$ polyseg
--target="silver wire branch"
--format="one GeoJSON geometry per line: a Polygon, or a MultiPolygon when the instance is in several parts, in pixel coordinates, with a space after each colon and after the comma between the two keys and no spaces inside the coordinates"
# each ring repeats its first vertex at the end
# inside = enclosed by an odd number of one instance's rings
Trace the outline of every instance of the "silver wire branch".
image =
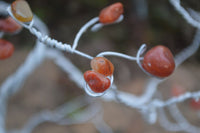
{"type": "Polygon", "coordinates": [[[9,133],[31,133],[36,127],[45,122],[50,122],[55,123],[59,125],[65,125],[63,126],[75,124],[80,124],[88,122],[97,116],[101,110],[102,109],[100,105],[90,98],[83,96],[79,97],[78,97],[64,104],[52,111],[48,110],[43,111],[37,114],[32,116],[28,122],[26,123],[22,129],[18,129],[10,131],[9,133]],[[69,115],[78,110],[80,110],[73,118],[69,117],[69,115]]]}
{"type": "Polygon", "coordinates": [[[164,129],[168,131],[175,132],[182,131],[182,130],[179,124],[170,122],[168,119],[168,117],[165,112],[164,108],[159,108],[158,111],[158,115],[159,115],[158,119],[159,123],[164,129]]]}
{"type": "Polygon", "coordinates": [[[101,133],[115,133],[111,130],[113,129],[104,121],[103,116],[103,109],[102,112],[101,112],[97,115],[96,116],[96,117],[92,119],[92,122],[95,126],[97,130],[101,133]]]}
{"type": "MultiPolygon", "coordinates": [[[[43,61],[45,53],[46,48],[45,46],[41,44],[41,42],[37,40],[36,44],[34,48],[29,54],[24,62],[16,71],[16,72],[11,75],[4,81],[0,87],[0,131],[1,133],[5,133],[5,121],[6,115],[7,103],[8,99],[22,87],[25,82],[27,78],[43,61]]],[[[36,27],[41,30],[42,33],[47,34],[48,34],[48,30],[44,23],[40,21],[37,17],[35,17],[36,27]]]]}
{"type": "Polygon", "coordinates": [[[113,92],[114,91],[109,91],[104,95],[102,97],[103,100],[108,101],[114,101],[122,103],[127,106],[132,107],[130,108],[142,109],[146,108],[145,104],[147,104],[147,102],[151,101],[152,98],[157,89],[157,87],[160,83],[164,81],[156,78],[151,78],[147,84],[145,88],[145,92],[140,96],[136,96],[133,94],[128,93],[123,91],[117,90],[117,86],[113,85],[112,84],[112,89],[116,90],[116,93],[113,92]],[[117,100],[115,95],[116,95],[117,93],[117,100]]]}
{"type": "Polygon", "coordinates": [[[7,13],[6,8],[10,5],[4,2],[5,1],[0,1],[0,14],[6,16],[8,15],[8,11],[7,13]]]}
{"type": "Polygon", "coordinates": [[[175,62],[177,68],[180,64],[181,64],[187,59],[197,52],[198,49],[200,44],[200,29],[197,30],[192,43],[187,47],[184,49],[179,53],[175,56],[175,62]]]}
{"type": "Polygon", "coordinates": [[[136,61],[141,70],[148,75],[153,76],[145,70],[144,69],[142,66],[141,62],[140,57],[146,50],[147,47],[146,44],[143,44],[138,51],[136,57],[136,61]]]}
{"type": "Polygon", "coordinates": [[[168,108],[170,113],[173,118],[178,123],[182,130],[183,131],[190,133],[196,133],[200,131],[200,128],[197,127],[189,123],[187,119],[184,117],[182,113],[178,108],[176,104],[172,104],[174,105],[168,106],[168,108]]]}
{"type": "Polygon", "coordinates": [[[188,92],[177,97],[175,97],[171,98],[166,101],[164,101],[157,99],[152,100],[149,104],[149,106],[153,106],[157,108],[161,108],[172,105],[173,104],[182,102],[188,99],[192,98],[196,99],[194,98],[199,98],[200,96],[200,91],[196,91],[198,92],[188,92]]]}
{"type": "Polygon", "coordinates": [[[10,7],[8,7],[7,10],[10,16],[17,22],[21,25],[27,29],[41,41],[42,43],[47,45],[51,47],[54,47],[60,50],[72,53],[75,53],[86,58],[90,59],[94,58],[93,57],[89,55],[77,50],[73,50],[71,47],[71,45],[65,43],[59,42],[56,40],[51,38],[47,35],[43,34],[35,28],[33,27],[34,21],[34,17],[33,19],[29,24],[29,26],[27,23],[23,23],[17,20],[13,15],[10,7]]]}
{"type": "Polygon", "coordinates": [[[100,20],[98,19],[100,18],[96,17],[92,19],[84,25],[82,26],[78,33],[77,33],[72,46],[72,50],[75,50],[78,45],[78,41],[79,41],[82,35],[88,28],[100,20]]]}
{"type": "MultiPolygon", "coordinates": [[[[92,19],[84,25],[82,27],[77,34],[74,40],[72,47],[71,46],[71,45],[64,43],[56,41],[58,40],[53,39],[46,35],[44,35],[36,29],[33,27],[34,21],[34,17],[33,19],[29,24],[28,26],[27,23],[23,23],[17,20],[13,15],[11,9],[10,5],[7,9],[8,12],[13,19],[21,25],[27,29],[34,35],[43,43],[51,47],[54,47],[60,50],[72,53],[75,53],[79,55],[89,59],[93,59],[93,57],[87,54],[80,51],[76,50],[77,45],[78,47],[78,42],[80,39],[83,33],[91,26],[96,23],[99,19],[100,18],[96,17],[92,19]]],[[[121,17],[115,22],[119,22],[124,19],[121,17]]]]}
{"type": "MultiPolygon", "coordinates": [[[[107,52],[102,52],[97,55],[97,57],[110,56],[115,56],[123,58],[134,61],[140,60],[138,61],[143,60],[143,57],[135,57],[131,56],[121,53],[109,51],[105,51],[107,52]]],[[[138,53],[141,53],[141,47],[143,49],[144,44],[143,44],[138,51],[138,53]]]]}
{"type": "Polygon", "coordinates": [[[91,29],[91,31],[95,32],[99,30],[104,26],[113,24],[118,23],[122,21],[123,21],[124,16],[123,15],[119,15],[121,16],[114,22],[110,24],[106,24],[100,23],[95,24],[91,29]]]}
{"type": "Polygon", "coordinates": [[[181,0],[169,0],[170,2],[174,7],[177,11],[178,12],[179,12],[188,23],[194,27],[195,27],[199,29],[200,29],[200,22],[197,21],[192,18],[192,16],[190,16],[190,14],[181,6],[180,1],[181,0]]]}
{"type": "MultiPolygon", "coordinates": [[[[31,21],[29,25],[28,25],[17,20],[13,15],[10,7],[7,8],[9,14],[20,24],[24,27],[26,28],[34,35],[43,43],[48,45],[52,47],[56,47],[57,49],[72,53],[75,53],[81,56],[85,57],[89,59],[93,59],[93,57],[77,50],[76,49],[78,45],[78,41],[79,41],[83,33],[91,26],[96,23],[99,19],[100,18],[96,17],[92,19],[84,25],[81,28],[77,34],[74,40],[72,47],[68,44],[63,44],[62,42],[58,42],[57,40],[51,38],[46,35],[45,36],[40,32],[33,27],[34,21],[34,19],[31,21]]],[[[108,55],[117,56],[123,58],[125,58],[131,60],[138,60],[137,59],[140,60],[144,59],[142,57],[134,57],[120,53],[114,52],[104,52],[97,55],[98,56],[103,56],[108,55]]],[[[117,23],[123,20],[123,15],[121,15],[121,17],[115,22],[117,23]]],[[[137,52],[141,54],[141,50],[140,50],[137,52]]],[[[140,47],[145,47],[144,45],[140,47]]]]}
{"type": "Polygon", "coordinates": [[[189,12],[192,18],[196,20],[200,23],[200,12],[194,11],[193,9],[189,8],[188,7],[188,12],[189,12]]]}
{"type": "MultiPolygon", "coordinates": [[[[190,133],[195,133],[199,132],[200,128],[199,128],[195,126],[190,124],[186,118],[184,117],[182,113],[178,108],[176,104],[172,104],[174,105],[168,106],[169,112],[171,116],[175,121],[175,122],[171,123],[173,122],[169,121],[165,113],[164,108],[160,108],[158,111],[159,118],[159,122],[162,127],[168,131],[173,131],[175,132],[180,131],[184,131],[190,133]]],[[[159,94],[159,98],[162,99],[162,96],[160,92],[159,94]]]]}

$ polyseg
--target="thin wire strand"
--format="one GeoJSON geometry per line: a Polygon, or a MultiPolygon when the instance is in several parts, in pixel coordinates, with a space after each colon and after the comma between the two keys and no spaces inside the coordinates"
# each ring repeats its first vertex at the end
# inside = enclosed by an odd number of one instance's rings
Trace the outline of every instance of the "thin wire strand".
{"type": "Polygon", "coordinates": [[[192,18],[188,12],[181,6],[180,1],[181,0],[169,0],[170,2],[174,7],[177,11],[178,12],[179,12],[188,23],[194,27],[200,29],[200,23],[192,18]]]}
{"type": "Polygon", "coordinates": [[[73,50],[71,47],[71,45],[65,43],[59,42],[56,40],[51,38],[47,35],[43,34],[33,27],[34,21],[34,17],[33,19],[28,26],[26,23],[23,23],[19,21],[13,16],[10,6],[7,9],[8,12],[14,20],[27,29],[41,41],[42,43],[47,45],[51,47],[54,47],[60,50],[72,53],[75,53],[83,57],[90,59],[94,58],[93,57],[89,55],[77,50],[73,50]]]}
{"type": "Polygon", "coordinates": [[[172,104],[174,105],[168,106],[169,111],[171,115],[177,122],[179,124],[183,131],[185,131],[189,133],[196,133],[200,131],[200,128],[199,128],[195,126],[190,124],[181,112],[176,105],[177,104],[172,104]]]}
{"type": "Polygon", "coordinates": [[[103,28],[103,26],[114,24],[118,23],[122,21],[123,21],[124,17],[123,15],[119,15],[121,16],[114,22],[110,24],[106,24],[100,23],[95,24],[91,29],[92,32],[96,32],[102,28],[103,28]]]}
{"type": "Polygon", "coordinates": [[[158,115],[159,115],[158,119],[159,123],[166,131],[170,131],[175,132],[182,131],[182,128],[177,123],[173,123],[169,121],[166,114],[164,110],[164,108],[159,108],[158,111],[158,115]]]}
{"type": "MultiPolygon", "coordinates": [[[[123,58],[130,60],[136,61],[137,59],[137,57],[130,56],[125,54],[119,53],[117,52],[107,51],[105,52],[100,53],[96,56],[98,57],[109,56],[115,56],[123,58]]],[[[143,60],[142,56],[141,58],[140,56],[139,60],[143,60]]]]}
{"type": "Polygon", "coordinates": [[[72,50],[75,50],[77,48],[78,44],[78,42],[83,34],[89,27],[93,25],[100,20],[98,19],[100,18],[96,17],[92,19],[86,23],[86,24],[82,26],[78,33],[77,33],[72,46],[72,50]]]}
{"type": "MultiPolygon", "coordinates": [[[[0,87],[0,131],[1,133],[5,133],[6,132],[5,125],[6,114],[7,106],[8,99],[21,88],[27,78],[42,62],[44,58],[44,55],[46,48],[44,45],[41,45],[41,42],[37,41],[35,46],[34,48],[29,54],[24,62],[16,71],[16,72],[11,75],[4,81],[0,87]]],[[[37,17],[35,18],[37,26],[44,34],[48,34],[48,28],[43,24],[45,23],[41,22],[37,17]]]]}

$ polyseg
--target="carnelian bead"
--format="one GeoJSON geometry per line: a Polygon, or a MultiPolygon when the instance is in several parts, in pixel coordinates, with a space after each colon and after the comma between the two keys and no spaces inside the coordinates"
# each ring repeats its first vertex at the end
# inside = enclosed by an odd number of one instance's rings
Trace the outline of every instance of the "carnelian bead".
{"type": "Polygon", "coordinates": [[[10,55],[11,57],[14,51],[14,47],[13,44],[5,40],[1,39],[0,40],[0,60],[2,60],[10,57],[10,55]]]}
{"type": "Polygon", "coordinates": [[[11,5],[12,12],[15,18],[20,21],[23,22],[28,22],[32,21],[33,15],[28,3],[24,0],[18,0],[14,1],[11,5]]]}
{"type": "Polygon", "coordinates": [[[196,110],[200,110],[200,100],[191,99],[190,104],[191,108],[195,109],[196,110]]]}
{"type": "Polygon", "coordinates": [[[142,65],[142,66],[146,71],[155,76],[163,78],[169,76],[173,72],[175,68],[175,64],[173,56],[171,52],[167,47],[160,45],[151,49],[145,54],[144,59],[142,65]]]}
{"type": "Polygon", "coordinates": [[[9,17],[5,19],[0,19],[0,31],[6,32],[9,33],[13,33],[21,30],[22,28],[22,26],[18,24],[15,20],[12,19],[12,17],[9,17]]]}
{"type": "Polygon", "coordinates": [[[99,21],[104,24],[107,24],[115,22],[120,16],[123,12],[124,12],[122,3],[118,2],[116,3],[115,3],[101,10],[100,14],[99,15],[99,21]]]}
{"type": "Polygon", "coordinates": [[[111,76],[113,74],[114,68],[113,64],[107,59],[104,57],[96,57],[92,59],[91,64],[91,68],[95,71],[99,73],[104,75],[105,76],[111,76]]]}
{"type": "Polygon", "coordinates": [[[84,74],[84,78],[86,82],[89,86],[93,92],[97,93],[101,93],[108,89],[110,87],[110,83],[111,84],[109,79],[103,75],[98,73],[94,71],[88,70],[90,71],[86,71],[84,74]]]}

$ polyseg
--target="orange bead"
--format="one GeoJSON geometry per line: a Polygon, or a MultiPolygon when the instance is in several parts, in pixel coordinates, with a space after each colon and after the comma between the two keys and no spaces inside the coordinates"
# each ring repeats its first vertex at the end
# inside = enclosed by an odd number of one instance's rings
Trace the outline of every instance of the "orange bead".
{"type": "Polygon", "coordinates": [[[95,71],[99,73],[104,75],[105,76],[110,76],[112,75],[114,71],[114,67],[112,63],[107,59],[103,57],[96,57],[92,59],[91,64],[91,68],[95,71]]]}
{"type": "Polygon", "coordinates": [[[15,18],[20,21],[23,22],[28,22],[32,21],[33,15],[28,3],[24,0],[18,0],[14,1],[11,5],[12,12],[15,18]]]}
{"type": "Polygon", "coordinates": [[[21,30],[22,28],[22,26],[18,24],[15,20],[12,19],[12,17],[9,17],[5,19],[0,19],[0,31],[6,32],[9,33],[14,33],[21,30]]]}
{"type": "Polygon", "coordinates": [[[124,12],[122,3],[118,2],[116,3],[115,3],[101,10],[100,14],[99,15],[99,21],[104,24],[107,24],[115,22],[120,16],[123,12],[124,12]]]}
{"type": "Polygon", "coordinates": [[[101,93],[108,89],[110,87],[110,83],[111,84],[109,79],[103,75],[98,73],[94,71],[86,71],[84,74],[84,78],[86,82],[89,86],[93,92],[97,93],[101,93]]]}
{"type": "Polygon", "coordinates": [[[13,44],[5,40],[1,39],[0,40],[0,60],[2,60],[10,57],[10,55],[11,57],[14,51],[14,47],[13,44]]]}
{"type": "Polygon", "coordinates": [[[142,65],[142,66],[146,71],[155,76],[163,78],[169,76],[173,72],[175,68],[175,64],[173,56],[171,52],[167,47],[160,45],[151,49],[145,54],[144,59],[142,65]]]}

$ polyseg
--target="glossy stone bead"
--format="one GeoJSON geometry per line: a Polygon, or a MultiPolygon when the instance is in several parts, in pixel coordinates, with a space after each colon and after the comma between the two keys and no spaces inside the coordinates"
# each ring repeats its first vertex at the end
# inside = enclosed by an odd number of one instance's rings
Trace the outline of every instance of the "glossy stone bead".
{"type": "Polygon", "coordinates": [[[115,3],[101,10],[100,14],[99,15],[99,21],[104,24],[107,24],[115,22],[120,16],[124,11],[122,3],[118,2],[116,3],[115,3]]]}
{"type": "Polygon", "coordinates": [[[169,76],[173,72],[175,68],[175,64],[173,56],[171,52],[167,47],[160,45],[151,49],[145,54],[144,59],[142,65],[142,66],[146,71],[155,76],[163,78],[169,76]]]}
{"type": "Polygon", "coordinates": [[[101,93],[108,89],[110,87],[110,83],[111,84],[109,79],[103,75],[98,73],[94,71],[88,70],[90,71],[86,71],[84,74],[84,78],[86,82],[89,86],[93,92],[97,93],[101,93]]]}
{"type": "Polygon", "coordinates": [[[14,47],[13,44],[8,41],[1,39],[0,40],[0,60],[6,59],[10,57],[10,55],[11,57],[14,51],[14,47]]]}
{"type": "Polygon", "coordinates": [[[24,0],[17,0],[13,2],[11,6],[12,12],[15,18],[20,21],[23,22],[28,22],[32,21],[33,15],[28,3],[24,0]]]}
{"type": "Polygon", "coordinates": [[[0,31],[6,32],[9,33],[14,33],[20,31],[22,28],[22,26],[18,24],[15,20],[12,19],[12,17],[9,17],[5,19],[0,19],[0,31]]]}
{"type": "Polygon", "coordinates": [[[110,76],[112,75],[114,71],[114,67],[112,63],[107,59],[103,57],[96,57],[92,59],[91,64],[91,68],[95,71],[99,73],[104,75],[105,76],[110,76]]]}

